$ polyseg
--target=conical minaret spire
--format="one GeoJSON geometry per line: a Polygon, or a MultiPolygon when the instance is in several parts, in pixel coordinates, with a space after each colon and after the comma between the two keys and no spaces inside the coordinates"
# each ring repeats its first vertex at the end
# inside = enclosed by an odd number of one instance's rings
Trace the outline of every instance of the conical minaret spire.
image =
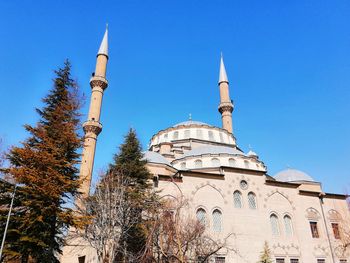
{"type": "MultiPolygon", "coordinates": [[[[79,190],[82,198],[86,198],[89,194],[94,162],[95,153],[97,138],[102,129],[102,125],[100,122],[100,118],[103,94],[108,85],[106,78],[106,73],[108,58],[108,29],[107,27],[97,55],[95,72],[90,80],[90,85],[92,90],[91,99],[88,116],[88,120],[83,124],[84,134],[85,132],[82,160],[80,170],[80,179],[82,182],[79,190]]],[[[81,207],[81,203],[78,200],[77,205],[81,207]]]]}
{"type": "Polygon", "coordinates": [[[218,109],[221,114],[222,118],[222,127],[231,133],[233,132],[232,123],[232,113],[234,106],[231,99],[230,100],[229,89],[229,84],[227,76],[223,58],[222,54],[221,53],[220,66],[219,79],[218,83],[220,92],[220,103],[218,109]]]}

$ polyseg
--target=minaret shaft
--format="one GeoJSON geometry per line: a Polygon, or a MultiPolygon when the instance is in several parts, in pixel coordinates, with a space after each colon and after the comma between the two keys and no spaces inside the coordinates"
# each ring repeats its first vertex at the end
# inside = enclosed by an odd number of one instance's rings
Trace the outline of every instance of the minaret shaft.
{"type": "MultiPolygon", "coordinates": [[[[85,132],[82,158],[79,177],[80,175],[81,184],[79,190],[82,199],[83,199],[89,196],[91,182],[93,169],[97,138],[102,129],[102,125],[100,122],[103,94],[108,85],[106,78],[106,73],[108,58],[108,54],[107,29],[98,54],[97,56],[95,72],[93,76],[90,80],[90,84],[92,91],[90,104],[88,116],[88,120],[83,124],[84,134],[85,132]]],[[[84,208],[80,200],[77,201],[77,207],[84,208]]]]}
{"type": "Polygon", "coordinates": [[[234,106],[230,98],[229,91],[229,84],[223,60],[221,56],[220,67],[219,80],[220,102],[218,109],[221,114],[222,118],[222,125],[223,129],[227,130],[228,132],[233,133],[232,117],[232,113],[234,106]]]}

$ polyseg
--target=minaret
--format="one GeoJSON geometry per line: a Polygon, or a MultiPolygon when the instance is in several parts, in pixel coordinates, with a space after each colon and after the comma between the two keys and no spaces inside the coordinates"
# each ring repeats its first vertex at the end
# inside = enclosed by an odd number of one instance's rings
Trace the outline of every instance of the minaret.
{"type": "Polygon", "coordinates": [[[222,116],[222,128],[227,130],[227,131],[231,133],[233,132],[232,123],[232,113],[234,106],[230,98],[229,93],[229,84],[224,64],[222,53],[221,55],[220,68],[219,79],[218,86],[219,84],[220,94],[220,103],[218,109],[222,116]]]}
{"type": "Polygon", "coordinates": [[[86,198],[89,194],[93,168],[97,137],[102,130],[102,125],[100,122],[101,107],[104,90],[107,88],[108,84],[106,77],[106,70],[108,59],[108,29],[107,27],[97,55],[95,72],[90,80],[90,84],[92,91],[88,119],[83,125],[84,134],[85,132],[81,166],[80,167],[80,179],[82,182],[79,190],[82,198],[86,198]]]}

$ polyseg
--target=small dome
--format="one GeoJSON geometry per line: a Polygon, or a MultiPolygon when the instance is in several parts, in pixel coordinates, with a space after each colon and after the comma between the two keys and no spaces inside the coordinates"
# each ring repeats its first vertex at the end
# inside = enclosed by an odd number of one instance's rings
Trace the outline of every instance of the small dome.
{"type": "Polygon", "coordinates": [[[258,157],[257,153],[253,152],[255,151],[249,150],[249,152],[247,154],[248,157],[253,157],[257,158],[258,157]]]}
{"type": "Polygon", "coordinates": [[[274,177],[277,181],[286,182],[296,182],[305,181],[314,182],[313,178],[304,172],[294,169],[287,169],[277,173],[274,177]]]}
{"type": "Polygon", "coordinates": [[[144,154],[144,158],[142,158],[148,161],[146,162],[154,163],[165,164],[171,166],[170,162],[164,157],[160,154],[156,152],[149,151],[145,151],[144,154]]]}
{"type": "Polygon", "coordinates": [[[203,125],[210,126],[210,125],[203,122],[188,120],[190,121],[181,122],[177,124],[176,123],[173,127],[183,126],[198,125],[203,125]]]}
{"type": "Polygon", "coordinates": [[[242,152],[235,148],[223,146],[206,145],[208,146],[204,146],[196,148],[195,148],[187,152],[183,155],[182,154],[181,158],[191,156],[196,156],[204,154],[227,154],[240,155],[244,155],[243,152],[242,152]]]}

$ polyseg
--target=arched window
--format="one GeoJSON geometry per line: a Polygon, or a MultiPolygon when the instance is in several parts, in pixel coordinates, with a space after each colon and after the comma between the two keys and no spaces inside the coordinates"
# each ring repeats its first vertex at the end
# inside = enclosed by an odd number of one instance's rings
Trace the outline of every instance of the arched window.
{"type": "Polygon", "coordinates": [[[224,141],[223,135],[220,131],[219,133],[220,141],[222,144],[224,141]]]}
{"type": "Polygon", "coordinates": [[[214,135],[212,131],[208,131],[208,136],[210,141],[214,141],[214,135]]]}
{"type": "Polygon", "coordinates": [[[184,138],[190,138],[190,130],[185,130],[184,133],[184,138]]]}
{"type": "Polygon", "coordinates": [[[180,132],[176,131],[173,133],[173,139],[176,140],[178,139],[179,133],[180,132]]]}
{"type": "Polygon", "coordinates": [[[196,213],[197,220],[202,224],[205,225],[206,223],[206,212],[203,208],[199,208],[196,213]]]}
{"type": "Polygon", "coordinates": [[[278,219],[277,215],[273,214],[270,216],[270,220],[272,233],[274,236],[278,236],[280,233],[278,219]]]}
{"type": "Polygon", "coordinates": [[[182,162],[180,165],[180,167],[182,170],[186,169],[186,162],[182,162]]]}
{"type": "Polygon", "coordinates": [[[249,168],[249,163],[246,159],[244,162],[244,164],[245,168],[249,168]]]}
{"type": "Polygon", "coordinates": [[[199,139],[203,139],[203,134],[201,129],[197,129],[196,132],[198,140],[199,139]]]}
{"type": "Polygon", "coordinates": [[[284,220],[285,232],[287,236],[291,236],[293,235],[292,222],[291,217],[289,215],[285,215],[284,218],[284,220]]]}
{"type": "Polygon", "coordinates": [[[239,191],[235,191],[233,195],[234,203],[234,207],[237,208],[242,208],[242,196],[240,192],[239,191]]]}
{"type": "Polygon", "coordinates": [[[216,209],[213,212],[212,217],[213,215],[213,230],[216,232],[221,232],[222,228],[222,214],[220,210],[216,209]]]}
{"type": "Polygon", "coordinates": [[[249,192],[248,195],[248,200],[249,208],[252,209],[256,209],[257,207],[256,200],[256,196],[253,192],[249,192]]]}
{"type": "Polygon", "coordinates": [[[229,166],[230,166],[234,167],[236,164],[236,163],[235,159],[231,158],[227,161],[229,162],[229,166]]]}
{"type": "Polygon", "coordinates": [[[195,168],[202,168],[202,161],[200,160],[195,160],[195,168]]]}
{"type": "Polygon", "coordinates": [[[166,134],[168,133],[164,134],[164,139],[168,139],[168,134],[166,134]]]}
{"type": "Polygon", "coordinates": [[[217,158],[212,158],[211,160],[211,164],[213,167],[217,167],[220,166],[220,160],[217,158]]]}

